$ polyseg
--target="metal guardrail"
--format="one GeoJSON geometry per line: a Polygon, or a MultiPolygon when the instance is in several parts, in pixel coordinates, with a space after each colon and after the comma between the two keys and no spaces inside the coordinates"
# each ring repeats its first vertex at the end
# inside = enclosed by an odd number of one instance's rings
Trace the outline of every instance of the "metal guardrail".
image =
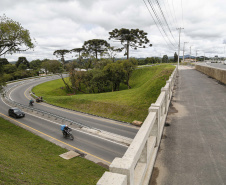
{"type": "Polygon", "coordinates": [[[17,106],[18,108],[30,110],[32,112],[36,112],[42,114],[43,116],[46,115],[49,117],[54,117],[56,120],[59,119],[63,122],[67,122],[71,125],[74,124],[82,128],[82,127],[91,129],[95,130],[100,131],[99,129],[85,125],[85,124],[72,120],[69,119],[52,113],[45,111],[29,106],[16,102],[12,100],[8,97],[8,93],[13,89],[19,86],[25,82],[21,82],[21,83],[15,85],[11,87],[7,90],[5,90],[2,94],[2,96],[6,102],[12,106],[17,106]]]}

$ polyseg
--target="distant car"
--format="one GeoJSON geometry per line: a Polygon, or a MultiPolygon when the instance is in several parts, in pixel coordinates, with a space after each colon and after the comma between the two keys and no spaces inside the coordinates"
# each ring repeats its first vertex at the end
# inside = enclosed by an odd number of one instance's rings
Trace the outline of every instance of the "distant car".
{"type": "Polygon", "coordinates": [[[223,64],[226,65],[226,61],[224,61],[223,64]]]}
{"type": "Polygon", "coordinates": [[[16,107],[12,107],[14,108],[10,108],[8,111],[8,115],[14,117],[14,118],[18,118],[25,117],[25,113],[18,108],[16,107]]]}

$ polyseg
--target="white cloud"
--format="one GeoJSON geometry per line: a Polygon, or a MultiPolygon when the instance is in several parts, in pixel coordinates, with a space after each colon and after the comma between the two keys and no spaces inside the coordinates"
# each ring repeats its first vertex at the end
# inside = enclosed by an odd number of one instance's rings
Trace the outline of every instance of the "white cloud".
{"type": "MultiPolygon", "coordinates": [[[[189,42],[186,46],[186,53],[190,53],[190,46],[192,46],[192,53],[195,54],[197,50],[200,55],[205,52],[209,55],[224,55],[223,48],[226,42],[226,34],[225,30],[226,24],[226,13],[225,15],[226,4],[225,0],[201,0],[197,1],[193,0],[189,1],[181,0],[167,0],[159,1],[161,9],[158,9],[158,3],[153,4],[157,11],[156,13],[160,18],[161,10],[164,14],[170,28],[172,32],[169,32],[168,28],[165,24],[164,29],[167,33],[168,37],[163,38],[164,32],[160,32],[142,0],[126,0],[122,1],[118,0],[47,0],[22,0],[18,1],[12,0],[1,0],[0,13],[1,17],[4,13],[8,17],[21,23],[24,28],[29,30],[31,37],[36,39],[37,45],[34,49],[23,53],[5,56],[11,61],[17,60],[18,56],[26,56],[28,60],[49,58],[54,59],[53,52],[58,49],[72,49],[77,47],[81,47],[86,40],[98,38],[108,40],[109,35],[108,32],[116,28],[138,28],[148,33],[148,37],[153,46],[150,48],[129,51],[132,57],[143,57],[160,56],[166,54],[172,56],[177,48],[170,49],[169,43],[173,42],[175,46],[178,46],[178,27],[183,27],[181,38],[181,44],[183,48],[183,42],[189,42]]],[[[120,44],[109,40],[112,45],[118,45],[120,44]]],[[[164,19],[162,18],[162,23],[164,26],[164,19]]],[[[150,6],[148,6],[150,11],[152,11],[150,6]]],[[[123,52],[118,56],[123,56],[123,52]]]]}

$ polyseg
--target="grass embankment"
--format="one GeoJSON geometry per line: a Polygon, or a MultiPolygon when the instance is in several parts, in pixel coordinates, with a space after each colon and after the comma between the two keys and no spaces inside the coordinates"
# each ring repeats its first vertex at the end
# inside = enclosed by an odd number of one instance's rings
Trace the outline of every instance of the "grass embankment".
{"type": "Polygon", "coordinates": [[[149,67],[135,70],[132,75],[130,82],[132,89],[123,90],[119,91],[95,94],[87,94],[67,95],[65,91],[60,87],[64,87],[62,80],[57,80],[41,84],[33,88],[33,92],[39,96],[43,96],[48,103],[63,107],[92,114],[123,121],[130,122],[134,120],[144,121],[147,115],[149,106],[156,101],[161,91],[161,89],[165,84],[175,67],[171,65],[158,65],[160,66],[149,67]]]}
{"type": "Polygon", "coordinates": [[[7,121],[0,117],[0,184],[72,184],[85,185],[96,184],[99,179],[103,174],[106,169],[92,162],[80,157],[75,158],[68,160],[59,157],[60,154],[67,152],[67,150],[62,148],[43,139],[7,121]]]}

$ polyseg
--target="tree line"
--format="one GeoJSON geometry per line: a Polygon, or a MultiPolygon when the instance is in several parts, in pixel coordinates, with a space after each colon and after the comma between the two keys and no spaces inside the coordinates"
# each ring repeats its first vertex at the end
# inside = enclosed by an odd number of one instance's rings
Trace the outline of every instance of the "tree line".
{"type": "Polygon", "coordinates": [[[117,53],[122,51],[125,50],[124,56],[125,55],[128,60],[129,58],[129,54],[130,48],[137,50],[139,48],[143,48],[150,47],[153,45],[151,44],[147,44],[149,43],[149,39],[147,37],[147,33],[142,30],[136,29],[130,29],[122,28],[120,29],[115,29],[110,32],[109,33],[109,40],[114,39],[112,40],[118,41],[121,43],[122,47],[117,48],[113,46],[109,46],[111,45],[105,40],[101,39],[94,39],[83,42],[85,43],[79,48],[74,48],[70,50],[62,49],[54,51],[53,54],[61,60],[63,66],[65,66],[65,55],[69,54],[70,53],[74,53],[78,54],[78,58],[81,59],[88,59],[93,58],[98,59],[98,55],[100,59],[101,58],[105,57],[104,56],[113,60],[114,61],[117,53]]]}
{"type": "Polygon", "coordinates": [[[136,68],[137,64],[137,60],[132,58],[131,59],[119,60],[116,62],[111,61],[113,60],[106,59],[102,59],[95,63],[94,67],[92,70],[84,71],[76,71],[75,68],[80,66],[77,62],[73,62],[67,65],[67,69],[69,73],[69,75],[70,85],[66,85],[68,91],[73,92],[75,95],[77,92],[88,93],[100,93],[110,91],[119,91],[120,89],[120,85],[126,85],[129,90],[131,87],[129,82],[130,80],[131,75],[134,69],[136,68]]]}
{"type": "Polygon", "coordinates": [[[35,40],[31,39],[29,31],[23,28],[20,23],[12,20],[4,15],[0,17],[0,90],[5,85],[5,81],[7,81],[39,75],[42,69],[44,73],[56,73],[60,74],[67,90],[76,93],[76,91],[82,91],[90,93],[100,92],[104,92],[109,90],[114,91],[120,89],[120,84],[126,84],[130,89],[129,80],[132,72],[137,64],[141,65],[153,63],[160,63],[168,60],[165,55],[161,61],[155,57],[147,58],[143,60],[137,60],[129,58],[130,49],[134,49],[150,47],[153,45],[148,43],[150,42],[147,37],[147,33],[142,30],[136,29],[128,29],[124,28],[118,29],[117,28],[109,32],[109,40],[119,41],[123,47],[117,47],[111,46],[106,40],[100,39],[94,39],[85,41],[83,45],[78,48],[74,48],[70,50],[62,49],[54,51],[53,54],[60,60],[51,60],[47,59],[41,60],[37,59],[30,62],[27,61],[26,57],[19,57],[17,62],[14,64],[9,63],[6,59],[1,57],[6,54],[11,54],[35,48],[35,40]],[[69,63],[65,59],[65,55],[77,53],[78,57],[77,59],[69,63]],[[128,60],[116,60],[116,56],[118,52],[122,52],[124,50],[124,54],[128,60]],[[70,75],[70,84],[66,83],[62,75],[64,71],[68,71],[70,75]],[[76,68],[83,68],[87,69],[87,72],[73,70],[76,68]]]}

